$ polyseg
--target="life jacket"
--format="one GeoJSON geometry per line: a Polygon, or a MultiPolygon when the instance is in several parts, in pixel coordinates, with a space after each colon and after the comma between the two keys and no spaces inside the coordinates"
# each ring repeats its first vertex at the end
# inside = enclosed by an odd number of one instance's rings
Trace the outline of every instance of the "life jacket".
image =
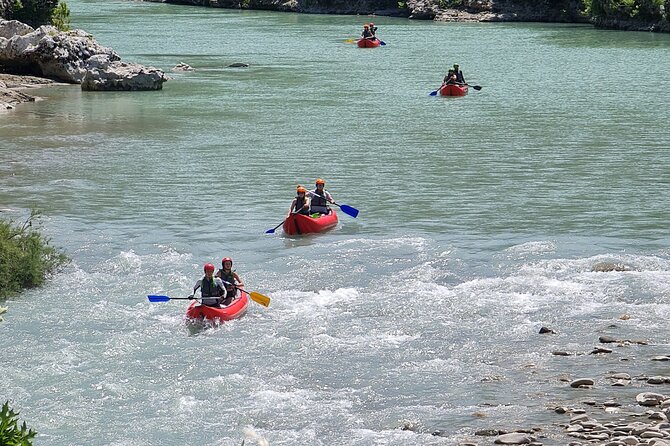
{"type": "Polygon", "coordinates": [[[229,298],[232,296],[235,296],[236,292],[234,285],[235,283],[234,270],[231,269],[229,272],[225,272],[222,268],[219,271],[219,276],[224,282],[228,282],[230,285],[224,283],[227,293],[226,297],[229,298]]]}
{"type": "Polygon", "coordinates": [[[362,33],[362,38],[366,39],[369,38],[374,37],[373,33],[368,29],[364,29],[362,33]]]}
{"type": "Polygon", "coordinates": [[[305,210],[303,207],[305,205],[306,201],[306,194],[302,197],[296,196],[296,201],[294,209],[294,213],[295,212],[302,214],[307,215],[309,214],[309,209],[305,210]]]}
{"type": "Polygon", "coordinates": [[[313,213],[322,213],[327,214],[329,213],[329,209],[327,205],[328,203],[326,199],[325,200],[326,192],[324,188],[321,194],[318,193],[317,189],[313,189],[315,190],[310,191],[311,200],[310,207],[311,207],[310,212],[313,213]]]}
{"type": "Polygon", "coordinates": [[[201,286],[200,284],[201,291],[202,303],[203,305],[214,306],[219,304],[219,298],[222,294],[222,291],[220,287],[216,282],[214,276],[211,280],[204,276],[201,280],[201,286]]]}

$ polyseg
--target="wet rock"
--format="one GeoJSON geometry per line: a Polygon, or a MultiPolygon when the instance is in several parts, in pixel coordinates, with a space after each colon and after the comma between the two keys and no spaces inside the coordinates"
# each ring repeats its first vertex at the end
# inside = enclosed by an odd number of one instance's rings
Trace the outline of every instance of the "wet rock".
{"type": "Polygon", "coordinates": [[[554,330],[544,326],[542,326],[539,331],[539,334],[555,334],[556,332],[554,330]]]}
{"type": "Polygon", "coordinates": [[[561,356],[570,356],[571,354],[567,352],[563,351],[554,351],[553,350],[552,355],[561,356]]]}
{"type": "Polygon", "coordinates": [[[664,395],[656,393],[648,392],[644,392],[636,395],[636,400],[639,405],[646,406],[655,406],[660,404],[667,399],[664,395]]]}
{"type": "Polygon", "coordinates": [[[625,380],[631,380],[631,376],[627,373],[616,373],[609,376],[610,379],[625,380]]]}
{"type": "Polygon", "coordinates": [[[194,69],[189,65],[181,62],[176,65],[176,66],[172,68],[172,71],[194,71],[194,69]]]}
{"type": "Polygon", "coordinates": [[[613,343],[620,342],[615,339],[615,338],[608,336],[600,336],[599,338],[599,342],[602,343],[613,343]]]}
{"type": "Polygon", "coordinates": [[[607,348],[600,347],[596,347],[590,354],[603,354],[612,353],[612,350],[607,348]]]}
{"type": "Polygon", "coordinates": [[[666,378],[662,376],[655,376],[647,379],[647,383],[652,384],[663,384],[666,382],[666,378]]]}
{"type": "Polygon", "coordinates": [[[670,360],[670,356],[664,355],[662,356],[656,356],[651,358],[652,361],[668,361],[670,360]]]}
{"type": "Polygon", "coordinates": [[[585,378],[581,378],[583,379],[578,379],[574,380],[570,383],[570,387],[576,388],[587,387],[593,386],[595,383],[595,381],[591,379],[585,378]]]}
{"type": "Polygon", "coordinates": [[[511,433],[502,435],[497,438],[494,442],[496,444],[514,445],[515,444],[529,444],[535,440],[532,436],[522,433],[518,433],[514,432],[516,433],[511,433]]]}
{"type": "Polygon", "coordinates": [[[229,65],[228,66],[228,67],[233,68],[245,68],[249,67],[249,64],[245,63],[233,63],[229,65]]]}
{"type": "Polygon", "coordinates": [[[624,265],[620,263],[606,262],[600,262],[593,265],[591,271],[596,272],[603,272],[624,271],[630,270],[624,265]]]}
{"type": "Polygon", "coordinates": [[[482,429],[484,430],[479,430],[475,432],[476,437],[477,436],[497,436],[501,434],[502,433],[498,430],[494,429],[482,429]]]}

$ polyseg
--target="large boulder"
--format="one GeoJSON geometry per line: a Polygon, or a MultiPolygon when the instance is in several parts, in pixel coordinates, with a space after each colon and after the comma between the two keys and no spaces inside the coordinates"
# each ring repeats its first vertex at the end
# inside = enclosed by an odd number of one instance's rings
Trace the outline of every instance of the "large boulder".
{"type": "Polygon", "coordinates": [[[167,79],[161,70],[143,67],[139,65],[122,63],[118,54],[110,48],[99,45],[91,35],[81,30],[74,30],[60,33],[55,27],[46,25],[35,29],[16,21],[0,20],[0,65],[4,66],[6,71],[50,78],[69,83],[82,84],[86,81],[85,89],[98,90],[154,90],[161,89],[163,84],[167,79]]]}
{"type": "Polygon", "coordinates": [[[126,91],[149,90],[158,90],[162,89],[162,85],[167,79],[162,71],[152,67],[145,67],[139,64],[116,61],[110,61],[106,56],[94,56],[89,59],[89,68],[81,84],[82,90],[93,91],[126,91]]]}

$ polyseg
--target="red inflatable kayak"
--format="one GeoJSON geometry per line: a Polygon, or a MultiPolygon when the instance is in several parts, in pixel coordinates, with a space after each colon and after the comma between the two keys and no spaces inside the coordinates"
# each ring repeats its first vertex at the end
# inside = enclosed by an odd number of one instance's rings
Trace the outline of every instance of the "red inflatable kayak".
{"type": "Polygon", "coordinates": [[[464,85],[449,84],[443,85],[440,89],[440,96],[463,96],[467,95],[468,91],[468,85],[466,84],[464,85]]]}
{"type": "Polygon", "coordinates": [[[358,47],[361,48],[374,48],[380,46],[381,41],[378,39],[359,39],[357,42],[358,47]]]}
{"type": "Polygon", "coordinates": [[[323,232],[336,226],[338,222],[338,218],[334,209],[332,209],[328,215],[321,215],[315,218],[306,215],[298,214],[292,214],[283,222],[283,230],[288,235],[298,235],[323,232]]]}
{"type": "Polygon", "coordinates": [[[249,301],[248,294],[240,292],[240,295],[235,298],[231,304],[225,307],[215,307],[203,305],[197,300],[192,301],[189,306],[186,313],[186,318],[193,320],[206,320],[215,323],[220,323],[242,317],[246,312],[249,301]]]}

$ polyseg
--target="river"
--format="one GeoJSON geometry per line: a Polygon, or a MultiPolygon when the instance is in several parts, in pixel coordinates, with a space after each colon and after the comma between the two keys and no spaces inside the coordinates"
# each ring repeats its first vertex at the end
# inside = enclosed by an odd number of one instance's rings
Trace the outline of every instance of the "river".
{"type": "MultiPolygon", "coordinates": [[[[82,93],[76,85],[38,89],[44,99],[0,116],[0,205],[3,216],[21,220],[33,207],[43,212],[42,230],[73,259],[71,264],[42,288],[30,290],[4,304],[11,308],[0,328],[0,393],[39,434],[35,445],[226,445],[255,444],[250,431],[276,445],[446,445],[470,439],[477,429],[545,428],[545,444],[567,444],[557,424],[567,421],[547,408],[612,397],[605,377],[610,371],[667,375],[667,368],[648,359],[667,352],[670,280],[669,224],[670,108],[670,35],[596,30],[587,25],[438,23],[374,17],[385,46],[367,51],[347,42],[372,18],[213,9],[137,2],[72,0],[72,22],[128,60],[163,69],[172,77],[161,92],[82,93]],[[184,326],[185,302],[148,303],[146,294],[188,295],[206,262],[218,263],[228,255],[249,289],[272,297],[269,309],[252,303],[246,317],[211,329],[193,331],[184,326]],[[329,233],[296,239],[264,232],[282,221],[298,184],[310,185],[320,176],[337,201],[361,210],[357,219],[341,213],[339,226],[329,233]],[[469,83],[483,87],[462,98],[429,97],[451,64],[459,63],[469,83]],[[601,335],[649,341],[649,345],[621,345],[608,355],[588,355],[601,335]],[[630,271],[602,273],[590,271],[599,262],[624,263],[630,271]],[[571,390],[564,379],[596,378],[592,390],[571,390]],[[191,72],[169,72],[180,61],[196,68],[191,72]],[[541,326],[554,328],[556,335],[538,335],[541,326]],[[248,63],[249,68],[228,68],[235,62],[248,63]],[[558,350],[574,353],[565,357],[550,354],[558,350]]],[[[645,386],[637,383],[616,393],[624,404],[645,386]]]]}

